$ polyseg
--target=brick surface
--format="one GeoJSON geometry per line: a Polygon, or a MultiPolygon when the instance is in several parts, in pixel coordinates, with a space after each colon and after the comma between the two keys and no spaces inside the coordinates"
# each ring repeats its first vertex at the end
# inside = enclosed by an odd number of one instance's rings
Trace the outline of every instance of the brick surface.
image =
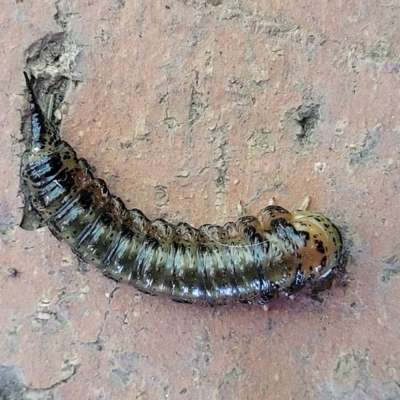
{"type": "Polygon", "coordinates": [[[400,95],[400,9],[392,2],[361,1],[337,2],[299,1],[269,1],[256,5],[250,1],[42,1],[40,7],[28,1],[9,2],[0,10],[0,96],[2,141],[0,163],[2,188],[0,204],[0,397],[22,399],[233,399],[399,399],[400,335],[398,308],[400,297],[399,203],[400,95]],[[76,86],[69,91],[66,101],[68,112],[63,123],[63,137],[96,168],[98,175],[131,207],[141,208],[150,218],[163,217],[175,223],[184,220],[196,226],[208,222],[222,223],[236,218],[239,201],[253,215],[274,196],[279,204],[290,209],[300,204],[306,193],[312,197],[311,208],[325,213],[343,229],[349,254],[349,282],[345,288],[337,282],[316,301],[302,294],[272,303],[267,311],[257,306],[234,305],[219,307],[177,304],[164,298],[147,296],[103,277],[94,267],[85,272],[67,246],[60,243],[45,229],[27,233],[18,227],[22,214],[18,174],[22,144],[20,111],[26,107],[23,82],[24,52],[36,39],[65,30],[81,49],[76,61],[76,86]]]}

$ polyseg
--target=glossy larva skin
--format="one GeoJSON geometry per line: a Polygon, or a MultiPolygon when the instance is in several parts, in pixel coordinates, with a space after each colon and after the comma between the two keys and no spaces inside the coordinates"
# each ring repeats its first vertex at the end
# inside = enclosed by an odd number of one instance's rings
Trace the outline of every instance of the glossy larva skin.
{"type": "Polygon", "coordinates": [[[307,281],[327,275],[338,262],[341,254],[342,242],[340,232],[330,220],[320,213],[297,210],[291,213],[280,207],[271,205],[261,210],[257,217],[247,216],[221,226],[213,225],[202,225],[198,230],[183,222],[175,226],[162,219],[151,221],[139,210],[128,210],[120,199],[110,193],[104,181],[95,177],[91,168],[84,159],[78,159],[70,145],[60,139],[58,130],[44,114],[34,92],[34,81],[26,76],[31,110],[31,136],[28,150],[23,155],[20,174],[27,208],[34,211],[41,224],[46,225],[58,239],[68,243],[81,258],[101,269],[103,273],[113,279],[131,284],[137,289],[154,295],[162,294],[178,301],[189,302],[200,301],[217,304],[235,301],[266,303],[281,293],[290,294],[300,289],[307,281]]]}

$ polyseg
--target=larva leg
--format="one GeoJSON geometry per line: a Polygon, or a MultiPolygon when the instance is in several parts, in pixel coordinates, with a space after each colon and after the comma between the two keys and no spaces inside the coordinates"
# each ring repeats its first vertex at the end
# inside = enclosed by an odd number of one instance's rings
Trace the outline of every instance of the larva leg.
{"type": "Polygon", "coordinates": [[[241,217],[245,215],[246,211],[245,206],[244,206],[242,201],[241,202],[241,199],[237,205],[237,211],[238,217],[241,217]]]}
{"type": "Polygon", "coordinates": [[[266,304],[262,304],[261,306],[264,312],[268,312],[269,310],[269,305],[267,302],[266,304]]]}
{"type": "Polygon", "coordinates": [[[305,211],[306,211],[309,205],[311,198],[310,200],[310,196],[305,196],[304,200],[303,201],[298,209],[298,210],[305,211]]]}

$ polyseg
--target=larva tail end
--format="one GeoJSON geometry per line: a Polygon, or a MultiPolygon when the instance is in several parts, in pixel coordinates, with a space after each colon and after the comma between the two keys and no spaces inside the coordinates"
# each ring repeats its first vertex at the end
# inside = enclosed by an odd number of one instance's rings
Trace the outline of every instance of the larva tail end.
{"type": "Polygon", "coordinates": [[[23,71],[24,76],[26,84],[28,90],[29,98],[30,103],[34,102],[37,100],[34,88],[35,78],[32,74],[31,78],[26,71],[23,71]]]}
{"type": "Polygon", "coordinates": [[[30,104],[30,108],[32,112],[35,112],[39,114],[43,114],[41,108],[39,104],[38,97],[35,90],[35,85],[36,79],[33,75],[29,76],[27,72],[23,71],[24,76],[26,83],[28,94],[28,100],[30,104]]]}

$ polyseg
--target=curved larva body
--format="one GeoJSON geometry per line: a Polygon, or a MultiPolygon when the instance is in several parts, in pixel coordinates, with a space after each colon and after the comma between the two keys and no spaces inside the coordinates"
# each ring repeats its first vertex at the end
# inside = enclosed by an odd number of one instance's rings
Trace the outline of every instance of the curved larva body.
{"type": "Polygon", "coordinates": [[[21,178],[27,204],[58,239],[68,243],[82,259],[98,267],[106,275],[114,279],[130,283],[139,290],[153,294],[164,294],[175,300],[192,302],[198,300],[214,303],[222,303],[233,300],[256,302],[267,302],[280,292],[290,294],[302,287],[306,281],[327,275],[338,262],[342,246],[340,233],[333,223],[320,213],[297,210],[291,213],[280,207],[271,205],[261,210],[257,217],[246,216],[222,226],[204,225],[197,230],[184,222],[174,226],[161,219],[149,221],[140,210],[127,210],[120,198],[110,194],[104,181],[94,177],[90,167],[85,160],[77,158],[75,151],[59,137],[58,131],[44,115],[33,91],[33,81],[26,76],[31,107],[31,133],[30,148],[22,155],[21,178]]]}

